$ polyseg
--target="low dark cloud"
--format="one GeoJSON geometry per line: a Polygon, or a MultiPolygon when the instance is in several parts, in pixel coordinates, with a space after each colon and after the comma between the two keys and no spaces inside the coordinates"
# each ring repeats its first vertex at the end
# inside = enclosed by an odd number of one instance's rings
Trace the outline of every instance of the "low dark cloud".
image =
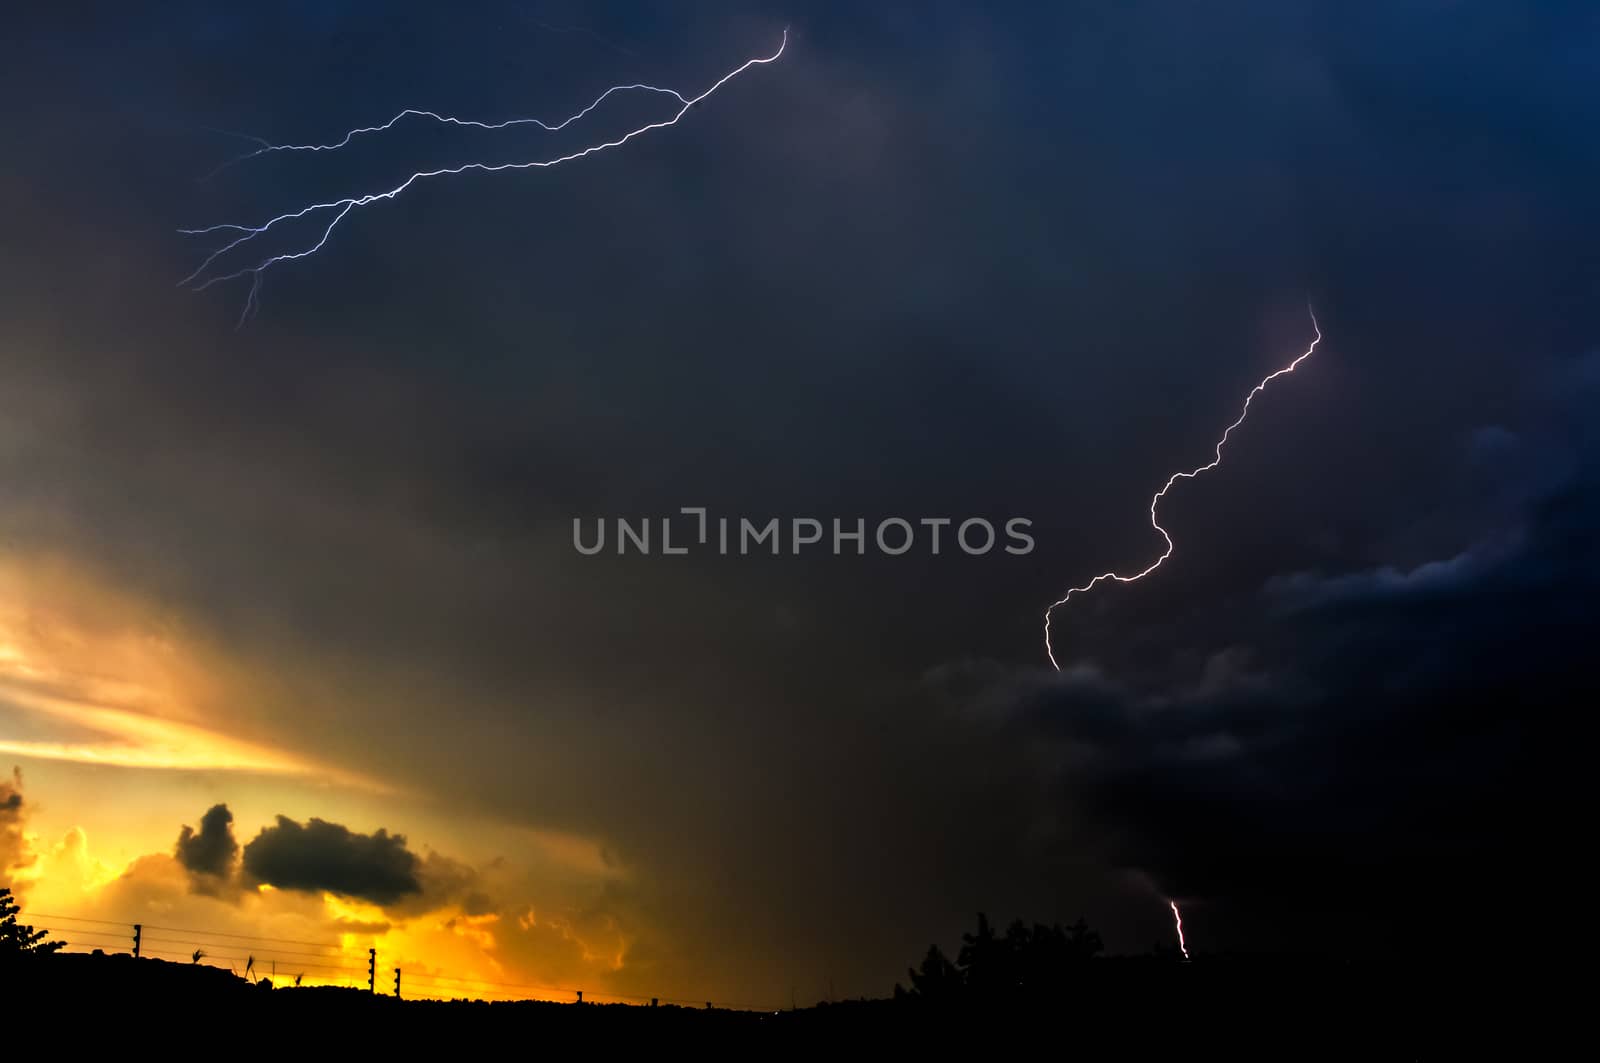
{"type": "Polygon", "coordinates": [[[198,832],[188,825],[182,827],[175,849],[175,858],[190,874],[193,888],[198,892],[215,893],[233,876],[240,847],[233,833],[233,816],[226,804],[216,804],[203,815],[198,832]]]}
{"type": "Polygon", "coordinates": [[[355,833],[344,826],[313,817],[305,825],[280,814],[274,826],[265,828],[243,848],[242,870],[249,878],[282,889],[333,893],[387,906],[422,894],[421,861],[407,848],[406,837],[379,829],[371,834],[355,833]]]}
{"type": "Polygon", "coordinates": [[[22,792],[22,778],[20,768],[13,767],[11,777],[0,781],[0,887],[17,888],[11,875],[16,871],[30,867],[36,859],[23,833],[25,818],[25,806],[22,792]]]}
{"type": "MultiPolygon", "coordinates": [[[[185,824],[176,843],[175,859],[188,873],[192,891],[218,897],[236,895],[243,884],[265,883],[280,889],[331,893],[373,902],[401,919],[454,904],[468,916],[486,915],[498,909],[481,872],[472,866],[430,850],[420,855],[408,848],[406,836],[380,829],[370,834],[356,833],[343,825],[314,817],[304,824],[281,815],[241,849],[233,830],[234,816],[226,804],[216,804],[202,816],[198,830],[185,824]]],[[[0,815],[7,805],[0,800],[0,815]]]]}
{"type": "Polygon", "coordinates": [[[397,914],[405,914],[406,907],[430,910],[449,904],[457,904],[466,916],[479,916],[489,914],[497,909],[482,875],[476,868],[429,850],[420,860],[418,867],[418,880],[421,886],[421,894],[415,901],[396,907],[397,914]]]}

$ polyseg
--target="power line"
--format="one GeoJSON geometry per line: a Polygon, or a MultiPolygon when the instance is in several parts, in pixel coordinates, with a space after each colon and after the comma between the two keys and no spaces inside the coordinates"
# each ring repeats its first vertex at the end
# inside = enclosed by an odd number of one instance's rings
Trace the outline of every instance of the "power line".
{"type": "MultiPolygon", "coordinates": [[[[144,929],[217,938],[229,938],[252,941],[262,941],[305,946],[322,949],[342,950],[343,946],[324,942],[311,942],[258,935],[250,935],[198,929],[161,926],[145,923],[144,929]]],[[[132,926],[135,920],[109,920],[35,912],[27,912],[27,917],[31,919],[45,919],[82,922],[113,926],[132,926]]]]}
{"type": "MultiPolygon", "coordinates": [[[[264,954],[267,958],[278,957],[301,957],[315,959],[329,959],[337,957],[338,953],[302,952],[268,947],[253,949],[253,953],[264,954]]],[[[204,946],[215,942],[191,939],[145,936],[147,941],[204,946]]],[[[236,948],[244,946],[229,943],[222,947],[236,948]]]]}
{"type": "MultiPolygon", "coordinates": [[[[252,960],[273,962],[272,957],[265,957],[226,952],[218,952],[205,949],[201,942],[201,950],[204,957],[208,957],[246,962],[252,960]]],[[[327,970],[351,972],[358,969],[338,965],[317,963],[277,961],[294,968],[315,968],[327,970]]],[[[191,956],[179,950],[157,948],[145,950],[150,952],[177,955],[191,956]]]]}
{"type": "MultiPolygon", "coordinates": [[[[202,962],[207,960],[216,961],[247,962],[253,957],[231,953],[222,953],[202,950],[199,959],[195,959],[193,953],[170,949],[145,947],[140,951],[144,954],[188,960],[193,964],[220,968],[222,964],[202,962]]],[[[314,977],[325,978],[337,975],[355,979],[365,973],[357,969],[317,963],[290,963],[282,961],[287,973],[303,973],[302,968],[331,972],[332,974],[319,974],[314,977]]],[[[108,951],[118,954],[129,954],[131,950],[127,947],[108,950],[93,942],[81,943],[66,940],[64,948],[69,951],[82,950],[108,951]]],[[[255,957],[255,959],[271,961],[272,957],[255,957]]]]}
{"type": "MultiPolygon", "coordinates": [[[[246,962],[249,957],[208,952],[203,952],[199,961],[193,960],[192,954],[168,949],[150,949],[144,951],[161,956],[176,957],[204,965],[217,966],[217,964],[203,964],[204,960],[224,960],[232,962],[246,962]]],[[[298,971],[301,967],[322,969],[354,978],[361,973],[354,969],[315,964],[292,964],[292,969],[298,971]]]]}
{"type": "Polygon", "coordinates": [[[82,922],[117,926],[132,925],[132,921],[123,921],[103,920],[83,917],[34,912],[25,912],[26,917],[32,919],[43,919],[82,922]]]}
{"type": "MultiPolygon", "coordinates": [[[[101,937],[110,938],[121,941],[128,939],[129,935],[110,931],[100,931],[71,928],[64,928],[59,932],[70,934],[74,937],[101,937]]],[[[53,933],[58,932],[54,927],[39,927],[53,933]]]]}
{"type": "Polygon", "coordinates": [[[146,929],[180,933],[254,941],[277,942],[287,944],[301,945],[325,949],[341,949],[343,946],[318,942],[310,942],[255,935],[248,935],[184,928],[165,927],[145,924],[146,929]]]}

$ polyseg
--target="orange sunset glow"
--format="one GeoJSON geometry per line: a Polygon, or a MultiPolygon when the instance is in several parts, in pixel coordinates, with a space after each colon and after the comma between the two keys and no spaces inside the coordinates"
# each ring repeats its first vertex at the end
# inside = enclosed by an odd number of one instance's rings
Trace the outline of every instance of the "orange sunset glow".
{"type": "Polygon", "coordinates": [[[596,842],[556,831],[486,825],[462,833],[492,855],[478,867],[400,835],[338,827],[350,844],[382,850],[397,879],[379,888],[379,900],[296,884],[281,888],[225,861],[200,869],[175,843],[212,793],[246,794],[222,826],[222,849],[247,848],[253,834],[275,826],[269,815],[252,824],[241,814],[246,806],[316,809],[313,819],[358,821],[382,808],[413,807],[421,824],[438,820],[414,789],[317,760],[275,740],[268,726],[247,740],[225,733],[252,692],[243,669],[184,629],[182,622],[59,562],[0,560],[0,704],[11,723],[0,749],[16,766],[0,788],[4,832],[0,874],[23,899],[28,917],[77,950],[127,950],[135,923],[143,924],[141,955],[202,962],[241,971],[247,965],[307,984],[368,985],[369,949],[377,949],[379,979],[387,987],[400,966],[407,996],[546,999],[637,1000],[627,980],[630,937],[614,918],[582,907],[584,895],[627,877],[596,842]]]}

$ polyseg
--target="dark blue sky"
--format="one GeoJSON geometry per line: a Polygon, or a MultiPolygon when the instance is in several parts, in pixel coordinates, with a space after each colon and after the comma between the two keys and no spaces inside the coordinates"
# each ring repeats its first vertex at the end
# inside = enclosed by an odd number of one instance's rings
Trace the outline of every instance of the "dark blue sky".
{"type": "MultiPolygon", "coordinates": [[[[765,956],[820,956],[867,992],[983,909],[998,918],[1090,918],[1121,951],[1166,935],[1166,895],[1184,900],[1193,940],[1213,949],[1329,946],[1304,927],[1361,928],[1383,950],[1449,946],[1453,919],[1508,901],[1531,918],[1554,858],[1540,837],[1563,808],[1567,762],[1592,691],[1584,649],[1595,579],[1597,202],[1600,19],[1583,3],[1268,3],[671,5],[64,5],[10,20],[0,297],[0,544],[68,555],[176,611],[246,656],[349,677],[350,700],[272,725],[362,771],[425,780],[448,808],[602,836],[642,872],[628,911],[647,911],[666,948],[709,939],[727,970],[774,982],[765,956]],[[789,27],[783,60],[748,72],[671,128],[558,170],[453,177],[352,215],[317,256],[267,274],[259,316],[234,331],[247,283],[191,294],[174,286],[205,253],[177,228],[262,218],[444,160],[543,153],[550,134],[476,135],[405,126],[344,156],[257,159],[202,180],[249,141],[324,141],[410,106],[491,119],[568,114],[608,85],[637,79],[696,92],[749,56],[770,52],[789,27]],[[569,544],[572,518],[660,516],[688,504],[739,517],[1031,517],[1039,548],[1027,557],[578,558],[569,544]],[[1067,679],[1044,669],[1039,610],[1090,574],[1141,567],[1159,548],[1145,506],[1168,473],[1199,464],[1253,382],[1306,346],[1310,299],[1327,337],[1313,362],[1266,394],[1215,475],[1176,490],[1163,512],[1179,550],[1149,584],[1112,588],[1057,619],[1067,679]]],[[[652,103],[632,99],[596,119],[620,130],[652,103]]]]}

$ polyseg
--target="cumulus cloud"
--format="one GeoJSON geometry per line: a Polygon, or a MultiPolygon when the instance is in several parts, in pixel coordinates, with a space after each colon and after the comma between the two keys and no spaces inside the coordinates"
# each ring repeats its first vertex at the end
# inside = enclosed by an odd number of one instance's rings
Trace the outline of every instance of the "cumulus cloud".
{"type": "Polygon", "coordinates": [[[355,833],[343,825],[312,817],[305,825],[280,814],[274,826],[265,828],[243,848],[242,870],[252,879],[281,889],[333,893],[386,906],[423,893],[419,858],[407,846],[406,837],[381,828],[371,834],[355,833]]]}
{"type": "Polygon", "coordinates": [[[188,825],[183,826],[175,848],[176,859],[190,874],[193,887],[197,892],[215,892],[232,877],[239,850],[232,828],[233,816],[226,804],[216,804],[203,815],[198,832],[188,825]]]}
{"type": "Polygon", "coordinates": [[[11,779],[0,781],[0,886],[16,889],[20,885],[13,876],[15,872],[31,868],[37,859],[23,831],[25,819],[25,806],[22,794],[22,780],[20,768],[13,767],[11,779]]]}
{"type": "Polygon", "coordinates": [[[484,873],[473,866],[429,849],[420,854],[409,849],[406,837],[380,828],[371,834],[358,833],[341,824],[314,817],[303,824],[281,814],[242,849],[234,833],[234,815],[226,804],[218,803],[201,816],[199,828],[183,825],[173,853],[177,864],[188,874],[191,892],[235,900],[243,886],[265,883],[277,889],[307,893],[327,892],[379,905],[398,918],[409,918],[453,906],[470,918],[494,914],[498,907],[484,873]]]}

